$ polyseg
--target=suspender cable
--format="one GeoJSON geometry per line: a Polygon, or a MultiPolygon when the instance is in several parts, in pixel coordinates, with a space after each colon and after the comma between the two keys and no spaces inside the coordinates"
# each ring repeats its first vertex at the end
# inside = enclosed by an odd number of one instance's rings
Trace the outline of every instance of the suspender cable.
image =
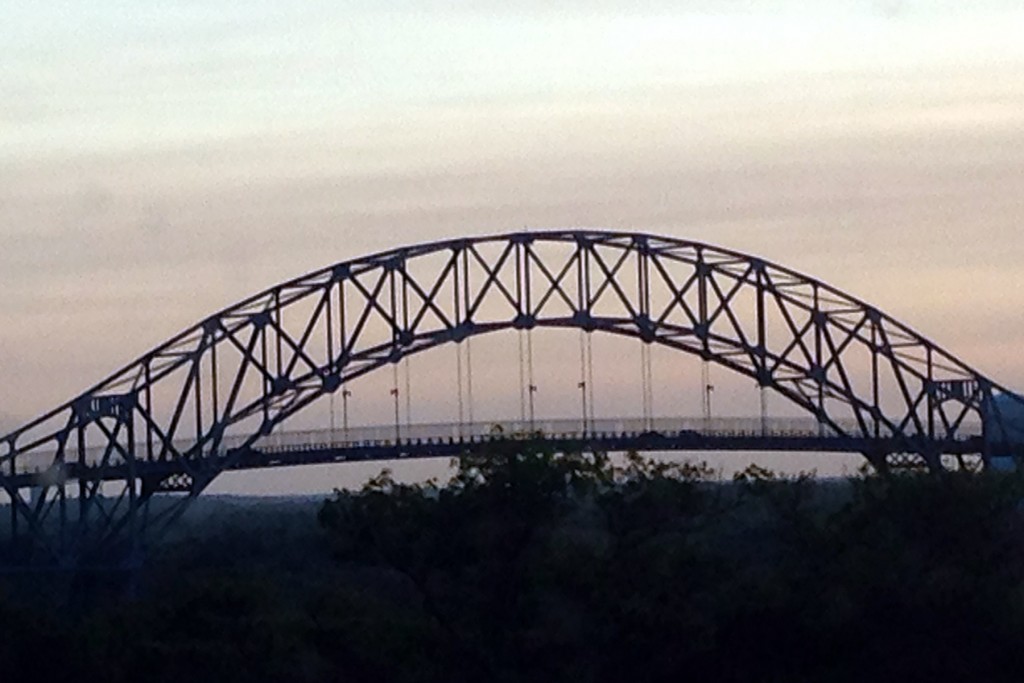
{"type": "Polygon", "coordinates": [[[649,418],[648,425],[648,429],[653,429],[654,411],[653,377],[652,366],[652,348],[650,344],[645,343],[644,347],[646,350],[645,367],[647,396],[647,410],[649,418]]]}
{"type": "Polygon", "coordinates": [[[646,377],[645,368],[645,363],[646,345],[641,342],[640,359],[641,394],[642,416],[643,426],[646,427],[648,421],[646,377]]]}
{"type": "Polygon", "coordinates": [[[585,332],[581,329],[579,334],[580,379],[577,385],[581,393],[581,413],[582,431],[584,434],[589,431],[588,426],[588,408],[587,365],[585,332]]]}
{"type": "Polygon", "coordinates": [[[701,390],[703,411],[703,415],[706,422],[709,423],[712,417],[712,406],[711,399],[714,388],[711,383],[710,368],[710,362],[706,360],[702,362],[702,383],[701,390]]]}
{"type": "Polygon", "coordinates": [[[392,376],[392,386],[390,393],[393,398],[394,408],[394,418],[395,438],[396,442],[401,441],[401,430],[399,392],[398,384],[399,382],[399,372],[398,363],[393,363],[392,366],[393,371],[392,376]]]}
{"type": "Polygon", "coordinates": [[[412,424],[411,403],[411,379],[410,360],[408,356],[403,359],[405,402],[405,421],[407,438],[409,435],[409,428],[412,424]]]}
{"type": "Polygon", "coordinates": [[[587,378],[586,378],[590,412],[589,415],[591,429],[593,429],[595,413],[594,392],[595,387],[593,376],[593,361],[592,334],[588,332],[586,336],[587,378]]]}
{"type": "Polygon", "coordinates": [[[761,385],[759,386],[760,396],[761,422],[761,432],[762,436],[766,436],[768,431],[768,394],[767,387],[761,385]]]}
{"type": "Polygon", "coordinates": [[[467,379],[466,387],[467,392],[468,419],[471,431],[474,423],[473,388],[472,361],[471,338],[467,338],[465,342],[466,349],[467,379]]]}
{"type": "Polygon", "coordinates": [[[520,421],[521,425],[526,422],[526,395],[527,391],[526,384],[526,375],[524,345],[524,330],[519,330],[518,333],[519,388],[520,410],[520,421]]]}
{"type": "Polygon", "coordinates": [[[640,370],[641,378],[642,402],[643,425],[645,429],[649,429],[651,421],[650,383],[649,362],[649,357],[650,349],[647,343],[641,341],[641,366],[640,370]]]}
{"type": "Polygon", "coordinates": [[[532,328],[527,333],[526,339],[527,349],[528,411],[529,422],[531,431],[535,429],[535,395],[537,391],[537,387],[534,380],[534,375],[532,333],[532,328]]]}
{"type": "Polygon", "coordinates": [[[335,395],[333,391],[329,395],[330,424],[331,436],[332,443],[334,441],[336,425],[335,422],[335,395]]]}
{"type": "Polygon", "coordinates": [[[464,423],[463,376],[463,353],[461,344],[455,344],[457,366],[456,371],[457,384],[458,422],[458,434],[461,439],[464,435],[464,423]]]}
{"type": "Polygon", "coordinates": [[[352,395],[351,391],[343,386],[341,390],[342,402],[342,414],[344,439],[347,443],[349,440],[349,420],[348,403],[349,399],[352,395]]]}

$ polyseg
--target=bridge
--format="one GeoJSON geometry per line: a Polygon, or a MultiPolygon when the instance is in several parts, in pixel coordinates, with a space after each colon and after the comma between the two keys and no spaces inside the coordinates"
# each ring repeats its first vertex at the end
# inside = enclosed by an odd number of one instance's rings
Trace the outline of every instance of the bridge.
{"type": "MultiPolygon", "coordinates": [[[[277,432],[253,446],[240,436],[224,440],[219,466],[222,471],[240,471],[302,465],[370,461],[395,461],[410,458],[450,458],[504,444],[520,444],[538,448],[555,447],[564,452],[616,452],[739,451],[836,453],[895,452],[905,445],[895,438],[864,438],[855,434],[856,424],[844,424],[845,432],[835,432],[811,418],[649,418],[635,417],[588,420],[568,419],[494,422],[364,426],[347,429],[325,429],[277,432]]],[[[128,475],[127,463],[116,466],[104,465],[105,448],[93,447],[88,450],[84,461],[65,463],[65,476],[72,480],[119,481],[128,475]]],[[[949,466],[963,466],[964,458],[976,455],[985,448],[979,424],[976,430],[928,446],[940,449],[950,459],[949,466]]],[[[137,462],[143,481],[188,476],[182,460],[137,462]]],[[[20,473],[8,477],[16,487],[32,489],[50,465],[48,455],[34,467],[26,465],[20,473]]],[[[187,440],[177,445],[183,451],[190,446],[187,440]]]]}
{"type": "Polygon", "coordinates": [[[316,463],[446,456],[493,447],[494,442],[523,441],[568,450],[769,450],[861,453],[879,471],[910,465],[935,470],[1002,463],[1022,456],[1024,400],[885,313],[823,282],[756,257],[702,243],[639,233],[569,230],[502,234],[407,246],[333,265],[270,288],[199,322],[69,401],[0,439],[0,481],[5,499],[4,560],[11,563],[77,565],[123,555],[138,555],[148,538],[166,529],[221,472],[316,463]],[[776,394],[808,416],[802,421],[767,417],[728,421],[710,416],[710,383],[702,418],[655,418],[650,401],[650,348],[654,345],[699,358],[706,372],[712,365],[751,379],[763,394],[776,394]],[[502,331],[520,335],[520,418],[482,424],[472,422],[470,339],[502,331]],[[580,331],[580,419],[556,422],[535,416],[531,333],[539,327],[580,331]],[[447,344],[457,350],[458,418],[445,424],[413,425],[400,423],[397,366],[409,358],[447,344]],[[636,339],[645,362],[643,417],[595,420],[590,340],[595,333],[636,339]],[[325,396],[347,397],[352,382],[384,368],[394,368],[395,423],[378,427],[348,427],[322,430],[289,431],[287,421],[325,396]]]}

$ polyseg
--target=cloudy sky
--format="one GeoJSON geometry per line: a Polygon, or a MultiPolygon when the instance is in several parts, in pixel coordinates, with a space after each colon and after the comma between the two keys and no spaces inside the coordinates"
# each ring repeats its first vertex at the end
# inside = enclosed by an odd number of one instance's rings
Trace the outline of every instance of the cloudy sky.
{"type": "Polygon", "coordinates": [[[42,2],[6,6],[0,35],[0,430],[62,402],[188,325],[259,288],[339,260],[408,242],[529,227],[596,226],[637,229],[708,241],[769,257],[870,300],[1010,386],[1024,388],[1024,15],[1019,2],[894,0],[631,2],[434,2],[422,0],[332,2],[138,0],[42,2]]]}

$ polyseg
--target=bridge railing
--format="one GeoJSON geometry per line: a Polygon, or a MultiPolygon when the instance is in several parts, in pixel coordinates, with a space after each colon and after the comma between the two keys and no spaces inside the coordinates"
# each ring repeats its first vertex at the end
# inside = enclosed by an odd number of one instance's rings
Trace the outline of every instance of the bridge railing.
{"type": "MultiPolygon", "coordinates": [[[[839,431],[810,418],[692,418],[605,418],[585,421],[569,418],[528,421],[510,420],[468,423],[394,424],[342,429],[324,429],[284,432],[265,437],[256,446],[267,451],[282,451],[313,447],[349,448],[424,442],[439,442],[496,438],[528,438],[536,436],[553,439],[631,436],[653,433],[674,436],[691,432],[694,436],[723,437],[776,437],[841,438],[862,434],[859,425],[853,421],[838,423],[839,431]]],[[[963,439],[982,435],[981,424],[964,426],[958,434],[963,439]]],[[[882,432],[880,438],[889,438],[892,433],[882,432]]]]}
{"type": "Polygon", "coordinates": [[[584,421],[577,418],[547,419],[531,421],[508,420],[459,423],[389,424],[343,429],[324,429],[284,432],[266,437],[258,445],[264,449],[279,450],[316,445],[327,447],[354,447],[403,443],[473,440],[492,438],[531,438],[539,435],[551,439],[629,435],[639,435],[648,432],[670,434],[693,431],[694,435],[722,436],[837,436],[836,431],[820,426],[814,419],[794,418],[780,418],[763,421],[757,418],[634,418],[607,418],[584,421]]]}
{"type": "MultiPolygon", "coordinates": [[[[254,447],[267,452],[283,452],[316,448],[356,448],[390,446],[406,444],[472,441],[494,438],[524,439],[539,436],[552,439],[601,438],[629,437],[652,433],[675,436],[690,433],[695,437],[779,437],[844,438],[844,434],[860,435],[859,424],[852,422],[839,424],[842,433],[811,418],[795,417],[790,418],[698,417],[661,417],[652,419],[626,417],[583,420],[579,418],[545,419],[531,421],[505,420],[458,423],[386,424],[345,428],[283,431],[258,439],[254,447]]],[[[55,453],[40,452],[20,456],[15,464],[15,474],[43,473],[53,466],[55,453]]],[[[223,453],[239,447],[249,439],[246,435],[228,435],[220,442],[218,450],[223,453]]],[[[84,461],[87,466],[99,466],[106,454],[104,446],[86,449],[84,461]]],[[[982,435],[982,426],[966,425],[959,433],[962,439],[982,435]]],[[[176,451],[186,453],[195,446],[194,440],[182,439],[172,442],[176,451]]],[[[78,462],[78,452],[66,454],[67,462],[78,462]]],[[[146,444],[140,443],[135,446],[138,454],[147,454],[146,444]]],[[[892,435],[882,432],[882,439],[892,435]]]]}

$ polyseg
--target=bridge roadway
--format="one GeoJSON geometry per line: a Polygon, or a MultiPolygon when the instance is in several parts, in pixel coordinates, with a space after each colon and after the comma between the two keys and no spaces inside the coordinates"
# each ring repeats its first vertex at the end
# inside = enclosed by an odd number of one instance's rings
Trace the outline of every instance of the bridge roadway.
{"type": "MultiPolygon", "coordinates": [[[[840,424],[846,435],[821,425],[812,418],[614,418],[583,422],[580,418],[533,421],[492,421],[473,423],[396,424],[330,429],[277,432],[249,446],[243,446],[243,437],[226,437],[218,450],[222,455],[213,457],[218,468],[235,471],[317,464],[450,457],[464,453],[483,451],[500,443],[516,442],[532,446],[553,446],[562,451],[652,452],[687,451],[732,451],[852,453],[908,453],[907,438],[850,436],[859,432],[855,424],[840,424]]],[[[84,461],[64,463],[61,475],[66,480],[123,480],[129,464],[101,467],[103,448],[90,448],[84,461]]],[[[984,446],[980,424],[973,430],[962,430],[958,439],[914,442],[920,448],[931,448],[950,456],[980,455],[984,446]]],[[[138,459],[134,465],[136,473],[144,480],[187,474],[187,459],[138,459]]],[[[19,488],[32,488],[54,478],[51,458],[20,463],[19,471],[10,478],[19,488]]],[[[182,452],[187,452],[190,444],[177,440],[174,445],[182,452]]],[[[135,451],[144,453],[143,443],[135,451]]]]}

